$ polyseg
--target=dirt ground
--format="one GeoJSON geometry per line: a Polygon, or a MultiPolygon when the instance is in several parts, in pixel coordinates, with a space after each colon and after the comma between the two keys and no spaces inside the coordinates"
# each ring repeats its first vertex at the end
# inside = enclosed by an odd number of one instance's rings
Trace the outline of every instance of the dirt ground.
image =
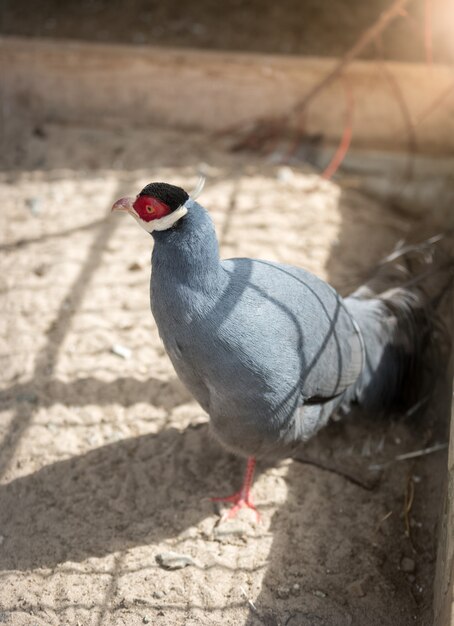
{"type": "Polygon", "coordinates": [[[433,405],[421,423],[390,419],[379,423],[359,414],[333,424],[303,452],[309,463],[260,464],[253,490],[262,518],[258,525],[247,512],[236,522],[219,524],[220,516],[209,496],[231,493],[240,483],[245,462],[224,451],[210,435],[207,417],[178,381],[161,344],[149,308],[150,238],[129,218],[108,213],[113,199],[136,191],[151,180],[165,180],[192,189],[201,170],[208,180],[200,201],[213,213],[224,256],[257,256],[305,266],[346,292],[359,283],[382,255],[401,239],[417,220],[321,178],[307,167],[282,168],[259,158],[229,153],[204,135],[158,130],[116,132],[98,129],[49,125],[35,129],[2,156],[0,178],[2,253],[0,280],[1,313],[0,485],[0,623],[18,625],[153,625],[382,626],[430,625],[437,522],[446,458],[445,451],[412,461],[393,464],[377,473],[368,466],[443,440],[443,432],[433,430],[433,405]],[[191,557],[188,567],[171,571],[161,567],[158,556],[171,551],[191,557]]]}
{"type": "MultiPolygon", "coordinates": [[[[76,2],[63,2],[59,0],[40,0],[39,5],[33,0],[3,0],[0,4],[0,33],[25,36],[78,39],[103,42],[244,51],[280,54],[323,56],[341,56],[351,47],[364,31],[392,4],[391,0],[338,0],[331,2],[316,0],[281,0],[278,4],[272,0],[166,0],[159,2],[152,0],[80,0],[76,2]]],[[[402,17],[388,27],[382,38],[384,56],[389,59],[423,63],[426,57],[423,31],[425,0],[416,0],[407,4],[409,18],[402,17]]],[[[433,13],[431,21],[433,57],[435,62],[452,64],[454,57],[452,30],[453,10],[451,0],[439,0],[430,3],[433,13]]],[[[376,49],[372,46],[363,52],[363,58],[375,58],[376,49]]]]}

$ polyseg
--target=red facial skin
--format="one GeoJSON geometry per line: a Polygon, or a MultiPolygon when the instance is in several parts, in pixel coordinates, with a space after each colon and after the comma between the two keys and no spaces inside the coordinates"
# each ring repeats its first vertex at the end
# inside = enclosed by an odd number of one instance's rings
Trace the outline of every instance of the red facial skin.
{"type": "Polygon", "coordinates": [[[132,206],[140,218],[144,221],[149,222],[153,220],[161,218],[171,213],[170,207],[156,198],[148,196],[138,196],[132,206]]]}

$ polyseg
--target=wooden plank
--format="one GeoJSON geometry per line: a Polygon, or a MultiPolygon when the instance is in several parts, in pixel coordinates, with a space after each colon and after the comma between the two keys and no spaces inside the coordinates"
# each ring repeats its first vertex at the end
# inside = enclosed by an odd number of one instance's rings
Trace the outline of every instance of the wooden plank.
{"type": "MultiPolygon", "coordinates": [[[[12,115],[30,115],[39,120],[101,124],[138,125],[160,124],[216,130],[239,122],[287,112],[335,65],[336,59],[306,58],[192,50],[96,44],[71,41],[51,41],[2,37],[0,43],[2,122],[6,125],[12,115]]],[[[391,85],[375,63],[358,61],[348,66],[347,75],[355,98],[353,145],[389,149],[405,149],[408,144],[407,128],[391,85]]],[[[453,83],[452,69],[442,66],[427,67],[419,64],[388,63],[389,71],[398,82],[412,119],[416,120],[435,98],[453,83]]],[[[305,128],[310,133],[322,132],[330,142],[336,142],[342,133],[345,100],[343,85],[338,81],[323,92],[309,108],[305,120],[305,128]]],[[[446,155],[454,149],[454,88],[437,110],[417,127],[420,151],[446,155]]]]}
{"type": "Polygon", "coordinates": [[[445,500],[439,525],[439,544],[437,560],[437,567],[434,591],[434,626],[454,626],[454,400],[451,409],[451,427],[445,500]]]}

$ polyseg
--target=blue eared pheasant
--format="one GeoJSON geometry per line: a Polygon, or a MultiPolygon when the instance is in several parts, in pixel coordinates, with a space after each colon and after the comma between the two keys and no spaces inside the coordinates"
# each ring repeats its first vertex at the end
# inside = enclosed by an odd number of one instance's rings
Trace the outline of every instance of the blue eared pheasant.
{"type": "Polygon", "coordinates": [[[250,490],[256,457],[288,454],[293,445],[307,440],[326,424],[334,410],[358,403],[369,410],[382,411],[413,400],[424,340],[430,328],[426,294],[415,285],[392,287],[380,293],[372,281],[344,299],[327,283],[301,268],[250,258],[220,259],[215,229],[207,211],[181,188],[165,183],[148,184],[135,198],[121,198],[111,209],[129,213],[155,239],[152,257],[151,308],[166,350],[179,377],[210,417],[212,431],[227,449],[249,458],[243,487],[236,495],[222,499],[233,503],[232,515],[243,506],[253,507],[250,490]]]}

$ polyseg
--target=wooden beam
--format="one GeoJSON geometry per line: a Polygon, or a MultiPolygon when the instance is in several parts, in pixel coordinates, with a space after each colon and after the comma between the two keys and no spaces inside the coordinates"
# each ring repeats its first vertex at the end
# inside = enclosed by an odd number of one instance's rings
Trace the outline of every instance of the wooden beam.
{"type": "MultiPolygon", "coordinates": [[[[42,121],[49,120],[65,123],[110,124],[121,126],[161,124],[179,127],[191,127],[213,131],[238,123],[290,112],[339,61],[335,59],[308,58],[100,44],[2,37],[0,41],[0,55],[2,122],[8,124],[10,116],[27,115],[42,121]]],[[[353,147],[405,150],[408,144],[407,127],[388,81],[374,62],[354,61],[345,70],[354,98],[353,147]]],[[[398,81],[411,118],[415,120],[428,109],[439,93],[447,92],[441,105],[424,118],[417,127],[418,148],[423,152],[449,154],[454,148],[454,89],[446,91],[453,80],[452,69],[442,66],[427,66],[418,64],[388,63],[388,69],[398,81]]],[[[343,132],[344,108],[344,90],[338,80],[321,92],[308,108],[305,128],[308,133],[322,133],[329,142],[336,143],[343,132]]]]}
{"type": "Polygon", "coordinates": [[[454,626],[454,400],[451,409],[451,427],[447,474],[446,481],[446,490],[443,508],[439,524],[439,540],[437,560],[437,567],[434,591],[434,626],[454,626]]]}

